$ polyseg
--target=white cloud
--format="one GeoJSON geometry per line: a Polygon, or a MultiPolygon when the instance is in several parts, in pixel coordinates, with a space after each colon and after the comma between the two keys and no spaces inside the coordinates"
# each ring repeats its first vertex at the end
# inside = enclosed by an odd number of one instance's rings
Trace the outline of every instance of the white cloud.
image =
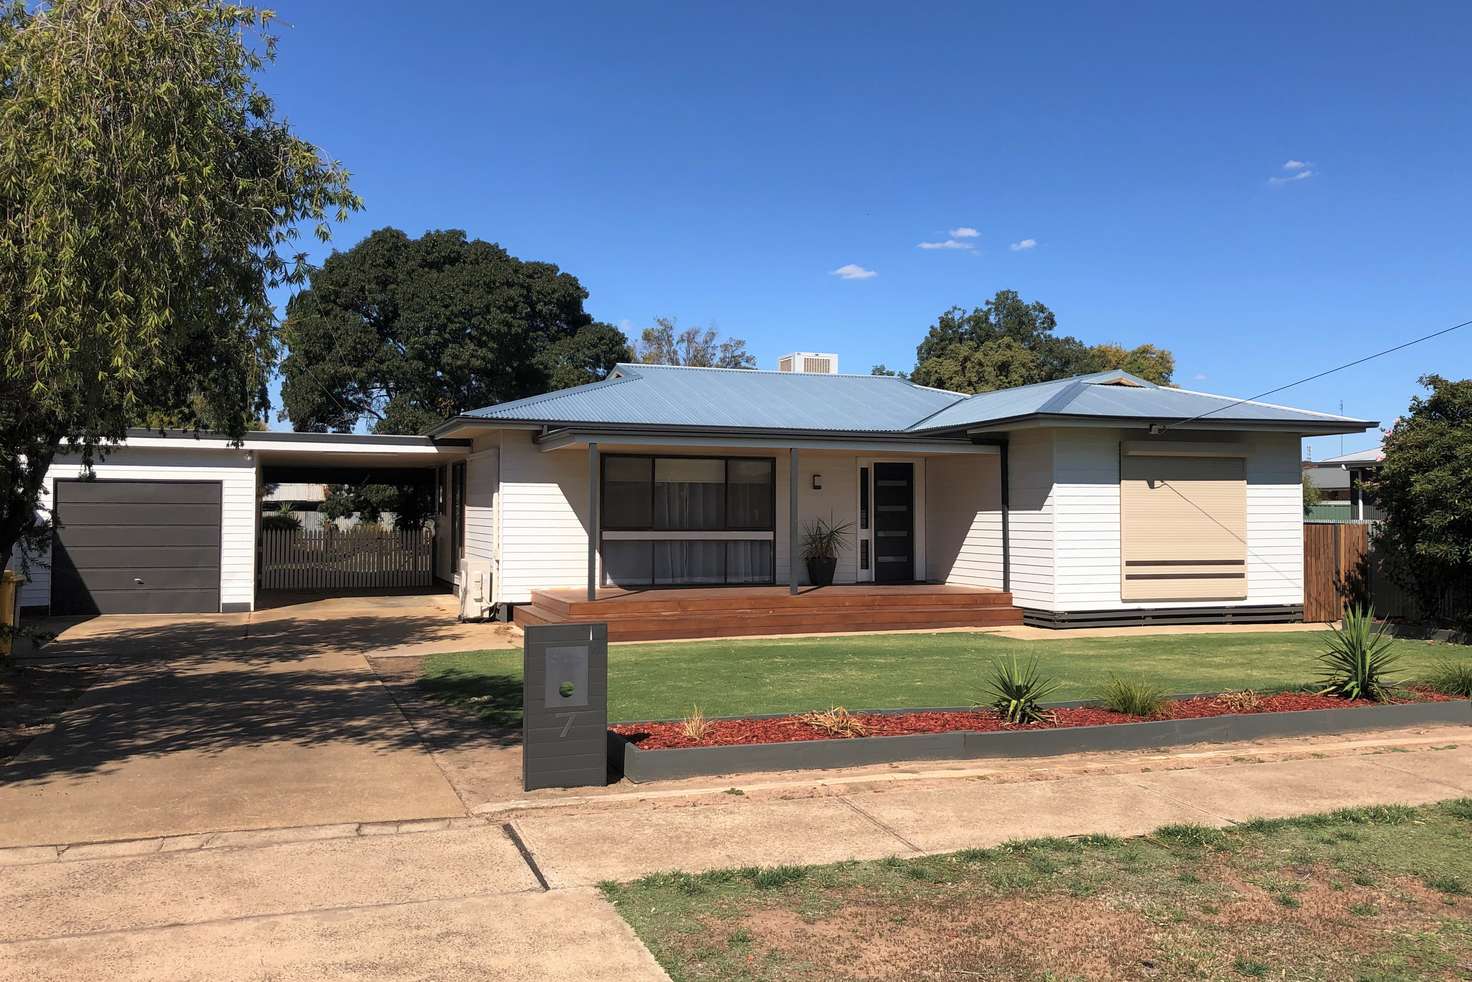
{"type": "Polygon", "coordinates": [[[1268,179],[1269,185],[1280,186],[1308,179],[1313,177],[1315,172],[1311,170],[1300,170],[1288,176],[1273,176],[1268,179]]]}
{"type": "Polygon", "coordinates": [[[859,280],[872,278],[878,275],[876,271],[865,268],[857,264],[848,263],[832,271],[830,275],[837,276],[845,280],[859,280]]]}
{"type": "Polygon", "coordinates": [[[1034,249],[1038,244],[1036,240],[1031,238],[1027,238],[1010,244],[1009,249],[1015,252],[1026,251],[1034,249]]]}
{"type": "Polygon", "coordinates": [[[951,238],[956,239],[975,238],[979,236],[979,231],[973,227],[962,226],[950,230],[949,234],[951,238]]]}
{"type": "Polygon", "coordinates": [[[1282,169],[1288,173],[1268,178],[1268,185],[1279,186],[1311,178],[1316,174],[1310,162],[1294,159],[1289,159],[1283,163],[1282,169]]]}
{"type": "Polygon", "coordinates": [[[1193,381],[1206,381],[1209,377],[1204,373],[1197,373],[1191,377],[1193,381]]]}
{"type": "Polygon", "coordinates": [[[924,241],[917,244],[917,248],[925,250],[971,250],[975,249],[974,243],[959,240],[954,238],[941,241],[924,241]]]}

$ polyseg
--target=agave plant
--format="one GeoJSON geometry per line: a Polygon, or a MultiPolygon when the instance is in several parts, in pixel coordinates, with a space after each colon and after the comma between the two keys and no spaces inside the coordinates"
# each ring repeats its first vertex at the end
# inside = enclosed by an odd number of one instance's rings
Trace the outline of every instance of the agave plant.
{"type": "Polygon", "coordinates": [[[1318,657],[1323,669],[1321,693],[1349,699],[1365,699],[1378,702],[1389,700],[1392,689],[1402,681],[1391,677],[1391,670],[1400,657],[1392,651],[1393,639],[1388,636],[1385,624],[1376,627],[1372,609],[1354,605],[1346,610],[1341,627],[1334,628],[1324,637],[1329,648],[1318,657]]]}
{"type": "Polygon", "coordinates": [[[1039,704],[1060,687],[1057,680],[1041,676],[1036,657],[1023,669],[1014,655],[1006,662],[992,661],[992,673],[987,685],[990,706],[998,712],[1007,723],[1018,725],[1052,721],[1053,715],[1043,710],[1039,704]]]}

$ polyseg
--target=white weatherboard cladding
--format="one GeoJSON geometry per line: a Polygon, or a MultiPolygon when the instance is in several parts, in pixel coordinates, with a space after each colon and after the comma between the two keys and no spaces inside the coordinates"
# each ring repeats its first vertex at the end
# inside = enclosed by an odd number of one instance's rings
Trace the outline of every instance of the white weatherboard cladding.
{"type": "MultiPolygon", "coordinates": [[[[1119,456],[1121,438],[1137,439],[1138,435],[1107,429],[1060,429],[1052,431],[1054,596],[1050,604],[1018,601],[1020,605],[1068,611],[1202,606],[1202,601],[1124,603],[1120,594],[1120,525],[1119,456]]],[[[1247,551],[1248,596],[1243,600],[1212,602],[1211,606],[1302,604],[1302,517],[1299,439],[1296,435],[1250,434],[1242,436],[1246,447],[1247,551]]]]}
{"type": "Polygon", "coordinates": [[[1000,589],[1002,585],[1000,488],[1000,463],[997,455],[929,457],[926,462],[926,533],[927,579],[949,584],[1000,589]]]}
{"type": "MultiPolygon", "coordinates": [[[[525,431],[502,430],[497,501],[490,528],[499,530],[499,602],[528,603],[532,590],[585,586],[587,573],[587,453],[582,448],[542,452],[525,431]]],[[[799,458],[799,527],[817,520],[856,524],[858,453],[806,451],[799,458]],[[813,476],[821,475],[821,488],[813,488],[813,476]]],[[[786,583],[789,575],[789,454],[785,451],[734,450],[730,448],[681,446],[675,452],[680,455],[771,457],[775,460],[775,583],[786,583]]],[[[924,557],[927,506],[926,474],[935,459],[897,458],[915,460],[917,554],[924,557]]],[[[854,583],[857,578],[857,550],[851,539],[835,570],[835,583],[854,583]]],[[[657,449],[603,445],[603,453],[639,453],[659,455],[657,449]]],[[[476,525],[468,519],[467,555],[476,525]]],[[[799,568],[800,579],[806,582],[806,572],[799,568]]]]}
{"type": "Polygon", "coordinates": [[[587,557],[588,456],[585,452],[573,450],[543,453],[532,441],[532,432],[508,430],[503,431],[499,461],[501,554],[499,601],[514,603],[529,602],[533,590],[586,585],[587,557]]]}
{"type": "Polygon", "coordinates": [[[492,561],[495,557],[495,523],[494,500],[499,480],[499,450],[493,447],[473,454],[467,459],[465,517],[465,554],[468,559],[492,561]]]}
{"type": "MultiPolygon", "coordinates": [[[[220,601],[222,605],[253,605],[254,590],[257,476],[256,466],[245,450],[189,450],[121,447],[112,451],[93,468],[98,480],[121,479],[156,481],[219,481],[222,485],[220,601]]],[[[50,557],[48,552],[43,562],[30,565],[30,581],[22,586],[20,597],[22,606],[50,606],[50,557]]],[[[82,473],[79,458],[59,456],[48,472],[42,495],[42,508],[49,517],[55,480],[77,479],[82,473]]]]}
{"type": "Polygon", "coordinates": [[[1055,538],[1054,436],[1051,430],[1017,432],[1009,438],[1009,519],[1011,590],[1016,606],[1050,609],[1054,606],[1055,576],[1054,542],[1055,538]]]}

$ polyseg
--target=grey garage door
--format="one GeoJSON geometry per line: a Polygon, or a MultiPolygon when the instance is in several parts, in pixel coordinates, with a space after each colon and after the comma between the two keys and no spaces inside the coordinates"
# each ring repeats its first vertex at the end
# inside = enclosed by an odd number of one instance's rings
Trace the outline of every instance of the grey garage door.
{"type": "Polygon", "coordinates": [[[218,482],[107,480],[85,481],[56,481],[54,506],[59,526],[53,550],[51,611],[60,614],[214,612],[219,610],[222,485],[218,482]]]}

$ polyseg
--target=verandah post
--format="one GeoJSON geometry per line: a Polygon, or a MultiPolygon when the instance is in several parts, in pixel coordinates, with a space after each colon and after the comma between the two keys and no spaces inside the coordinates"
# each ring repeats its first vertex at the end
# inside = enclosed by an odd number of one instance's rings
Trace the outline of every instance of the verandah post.
{"type": "Polygon", "coordinates": [[[587,601],[592,602],[597,599],[597,553],[599,533],[599,507],[600,475],[598,442],[588,441],[588,485],[589,489],[587,530],[588,538],[587,567],[587,601]]]}
{"type": "Polygon", "coordinates": [[[793,446],[790,450],[789,471],[789,589],[791,595],[799,594],[799,520],[798,516],[799,504],[799,450],[793,446]]]}

